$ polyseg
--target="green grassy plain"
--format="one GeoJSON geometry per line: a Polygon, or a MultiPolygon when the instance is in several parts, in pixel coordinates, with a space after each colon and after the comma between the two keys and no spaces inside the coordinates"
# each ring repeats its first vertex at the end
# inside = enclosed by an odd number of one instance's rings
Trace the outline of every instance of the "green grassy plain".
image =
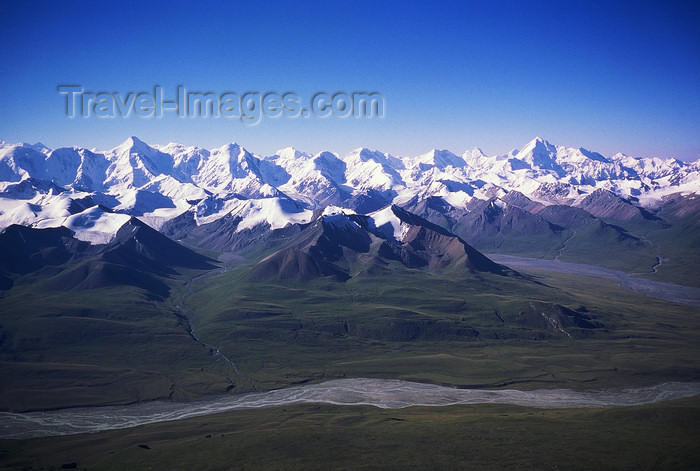
{"type": "MultiPolygon", "coordinates": [[[[2,298],[0,373],[13,380],[0,382],[1,407],[12,411],[103,404],[120,404],[153,399],[187,399],[208,394],[265,389],[341,377],[381,377],[472,387],[532,389],[554,387],[594,389],[648,385],[666,381],[700,381],[700,309],[658,300],[624,290],[603,279],[533,271],[510,277],[454,271],[440,274],[402,268],[394,264],[384,268],[351,267],[355,276],[345,284],[322,278],[300,285],[290,281],[248,282],[249,266],[243,262],[222,273],[187,271],[166,280],[171,289],[169,299],[159,299],[136,287],[117,287],[62,292],[45,289],[42,280],[24,280],[2,298]],[[543,322],[539,311],[576,313],[599,327],[591,329],[569,324],[565,333],[543,322]],[[239,376],[188,335],[186,306],[196,310],[195,330],[200,341],[219,348],[240,370],[239,376]]],[[[387,410],[373,408],[312,405],[235,412],[94,434],[24,440],[0,440],[0,469],[94,469],[539,469],[697,469],[700,464],[700,400],[696,397],[662,404],[601,410],[544,410],[502,405],[483,405],[387,410]]]]}
{"type": "Polygon", "coordinates": [[[291,282],[246,283],[244,269],[234,270],[210,279],[191,295],[188,302],[199,314],[196,330],[236,363],[243,376],[259,388],[266,389],[310,381],[348,376],[385,377],[472,387],[496,387],[515,384],[522,388],[553,387],[592,388],[653,383],[668,380],[697,380],[700,376],[700,333],[697,326],[700,309],[657,300],[623,290],[607,280],[569,275],[538,273],[529,278],[425,273],[390,268],[388,273],[355,277],[344,284],[321,279],[299,286],[291,282]],[[536,323],[528,314],[539,299],[580,312],[603,327],[595,329],[566,327],[571,336],[536,323]]]}
{"type": "Polygon", "coordinates": [[[322,278],[298,286],[291,281],[247,282],[248,267],[244,262],[220,274],[214,273],[187,281],[206,272],[190,270],[166,280],[171,288],[169,299],[159,299],[138,288],[119,286],[80,291],[57,291],[46,288],[49,279],[24,280],[0,298],[0,373],[12,381],[0,381],[0,409],[17,411],[104,404],[120,404],[153,399],[185,399],[231,391],[241,392],[344,377],[394,378],[468,387],[501,387],[511,385],[527,389],[545,387],[598,388],[700,379],[700,354],[699,309],[658,300],[622,290],[609,281],[563,274],[531,273],[528,277],[473,274],[463,271],[436,273],[404,269],[392,264],[373,273],[359,274],[344,284],[322,278]],[[566,325],[565,333],[547,324],[539,311],[557,312],[560,306],[603,327],[592,329],[566,325]],[[199,344],[188,333],[185,304],[198,312],[194,322],[199,344]],[[235,373],[202,342],[216,348],[233,361],[241,375],[235,373]]]}
{"type": "MultiPolygon", "coordinates": [[[[57,291],[46,287],[51,281],[50,277],[24,280],[0,298],[0,372],[4,379],[0,383],[0,409],[18,411],[89,405],[120,404],[153,399],[183,399],[224,391],[230,384],[223,366],[213,361],[209,349],[193,341],[187,331],[186,322],[176,304],[178,291],[172,290],[172,301],[155,298],[143,289],[127,286],[116,286],[77,291],[57,291]]],[[[175,288],[197,272],[182,273],[182,278],[168,280],[175,288]]]]}

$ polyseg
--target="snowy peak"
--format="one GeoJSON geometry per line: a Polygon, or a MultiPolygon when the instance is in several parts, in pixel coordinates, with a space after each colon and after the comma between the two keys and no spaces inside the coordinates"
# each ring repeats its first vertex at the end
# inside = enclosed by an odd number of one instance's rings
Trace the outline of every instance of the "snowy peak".
{"type": "Polygon", "coordinates": [[[106,207],[98,205],[95,205],[88,208],[63,217],[55,217],[38,221],[33,226],[37,228],[47,228],[64,227],[70,230],[76,239],[87,242],[94,245],[107,244],[113,241],[117,235],[117,233],[122,226],[132,219],[130,215],[116,213],[106,207]]]}
{"type": "Polygon", "coordinates": [[[462,158],[466,163],[473,162],[477,162],[481,159],[488,158],[481,149],[475,146],[473,149],[466,151],[462,154],[462,158]]]}
{"type": "Polygon", "coordinates": [[[89,191],[100,190],[106,177],[106,173],[109,163],[104,155],[95,153],[79,147],[61,148],[52,151],[47,157],[45,163],[45,179],[62,186],[70,186],[77,189],[84,189],[89,191]]]}
{"type": "Polygon", "coordinates": [[[259,161],[245,149],[235,143],[229,143],[213,151],[211,155],[212,159],[225,164],[229,173],[235,178],[246,178],[252,173],[256,174],[259,173],[259,161]]]}
{"type": "Polygon", "coordinates": [[[386,158],[384,154],[383,154],[378,151],[372,151],[365,147],[360,147],[350,152],[345,158],[351,159],[356,158],[364,162],[371,160],[381,163],[386,162],[386,158]]]}
{"type": "Polygon", "coordinates": [[[373,151],[365,147],[361,147],[354,150],[347,155],[344,160],[358,162],[374,162],[390,169],[397,170],[402,169],[404,166],[402,160],[387,153],[383,153],[379,151],[373,151]]]}
{"type": "Polygon", "coordinates": [[[518,153],[523,155],[535,153],[556,154],[556,147],[551,144],[546,140],[538,136],[537,136],[525,145],[518,153]]]}
{"type": "MultiPolygon", "coordinates": [[[[328,204],[343,207],[365,214],[395,205],[417,204],[430,198],[437,198],[455,208],[466,209],[475,201],[485,201],[514,191],[537,207],[555,204],[577,205],[597,190],[604,190],[634,206],[653,208],[666,196],[676,193],[683,195],[700,193],[700,163],[687,164],[676,159],[638,158],[617,154],[609,158],[588,149],[556,146],[538,136],[520,150],[502,155],[486,156],[478,147],[459,155],[438,148],[414,157],[398,158],[386,153],[361,147],[342,157],[328,151],[312,155],[287,146],[271,156],[257,156],[234,142],[213,150],[173,143],[152,146],[133,136],[109,151],[92,151],[79,147],[66,147],[50,151],[40,144],[10,144],[0,141],[0,229],[14,223],[31,224],[72,214],[64,211],[65,199],[81,199],[86,195],[117,213],[138,217],[156,229],[189,211],[207,223],[230,214],[235,207],[242,218],[278,227],[275,218],[279,216],[282,226],[291,221],[309,221],[306,211],[322,211],[328,204]],[[299,208],[299,213],[286,207],[290,203],[299,208]],[[304,214],[299,219],[288,214],[304,214]]],[[[587,200],[585,204],[614,204],[616,199],[602,200],[599,194],[595,200],[587,200]]],[[[382,213],[394,235],[402,229],[389,221],[393,216],[382,213]]]]}
{"type": "Polygon", "coordinates": [[[73,231],[74,235],[77,239],[89,242],[94,245],[101,244],[106,244],[114,240],[120,228],[132,219],[130,215],[114,213],[101,206],[94,206],[80,213],[69,216],[61,225],[73,231]]]}
{"type": "Polygon", "coordinates": [[[31,145],[22,143],[13,145],[6,145],[0,149],[0,181],[19,181],[25,178],[43,178],[43,163],[46,156],[31,145]]]}
{"type": "Polygon", "coordinates": [[[147,162],[153,165],[153,170],[155,174],[166,173],[162,170],[157,169],[157,164],[163,164],[157,160],[172,161],[172,156],[164,153],[150,146],[136,137],[132,136],[106,154],[113,158],[109,160],[116,160],[120,159],[124,160],[136,158],[147,162]]]}
{"type": "Polygon", "coordinates": [[[347,167],[346,163],[331,152],[324,151],[317,154],[312,158],[316,169],[327,178],[337,184],[343,184],[346,180],[345,174],[347,167]]]}
{"type": "Polygon", "coordinates": [[[432,167],[435,167],[441,170],[444,170],[448,167],[460,168],[466,166],[466,161],[460,157],[447,150],[442,150],[434,149],[427,153],[419,156],[416,160],[421,170],[425,171],[432,167]]]}
{"type": "Polygon", "coordinates": [[[369,214],[370,222],[370,230],[379,234],[383,235],[384,238],[392,239],[401,242],[407,232],[409,227],[400,216],[401,213],[397,213],[394,206],[392,205],[369,214]]]}
{"type": "Polygon", "coordinates": [[[210,191],[218,193],[235,193],[247,197],[261,197],[277,195],[278,191],[272,186],[265,182],[261,161],[238,144],[230,143],[212,151],[208,159],[201,165],[201,169],[197,175],[192,177],[194,183],[210,191]]]}
{"type": "Polygon", "coordinates": [[[27,146],[32,148],[37,151],[47,155],[51,152],[51,149],[40,142],[36,142],[35,144],[26,144],[27,146]]]}
{"type": "Polygon", "coordinates": [[[411,227],[416,226],[428,227],[439,232],[446,232],[445,230],[396,205],[393,204],[367,215],[370,222],[370,230],[382,236],[387,239],[392,239],[399,242],[403,242],[406,235],[411,227]]]}
{"type": "Polygon", "coordinates": [[[118,148],[128,149],[132,149],[136,147],[141,146],[144,148],[149,147],[148,145],[135,136],[129,136],[123,143],[118,146],[118,148]]]}
{"type": "Polygon", "coordinates": [[[347,166],[346,179],[352,187],[360,190],[373,189],[380,191],[387,191],[393,189],[394,187],[403,185],[403,181],[397,170],[404,167],[402,161],[388,154],[384,154],[378,151],[371,151],[366,148],[358,148],[347,155],[344,159],[347,166]]]}
{"type": "Polygon", "coordinates": [[[551,170],[561,170],[556,160],[557,149],[544,139],[537,137],[528,143],[514,158],[515,159],[527,163],[532,168],[551,170]]]}
{"type": "Polygon", "coordinates": [[[610,163],[611,161],[600,154],[595,152],[590,151],[584,148],[579,148],[578,153],[582,155],[591,160],[603,163],[610,163]]]}
{"type": "Polygon", "coordinates": [[[281,229],[290,224],[302,224],[310,222],[313,218],[313,212],[307,209],[292,199],[281,197],[268,197],[270,198],[246,199],[235,198],[222,203],[220,208],[214,201],[215,208],[205,208],[211,202],[204,201],[197,205],[195,212],[195,219],[198,225],[209,224],[225,217],[241,220],[234,232],[238,232],[248,229],[254,229],[261,225],[271,229],[281,229]]]}
{"type": "Polygon", "coordinates": [[[278,161],[282,161],[287,162],[297,160],[305,160],[311,157],[310,155],[303,152],[299,151],[293,147],[285,147],[285,148],[278,150],[275,155],[276,155],[278,161]]]}
{"type": "Polygon", "coordinates": [[[161,152],[172,156],[173,160],[173,169],[172,176],[179,181],[185,183],[193,183],[193,177],[199,173],[204,162],[209,158],[210,154],[208,150],[199,147],[191,146],[186,146],[174,143],[170,143],[165,146],[156,146],[155,148],[161,152]]]}
{"type": "Polygon", "coordinates": [[[137,138],[132,136],[126,140],[119,146],[105,153],[105,157],[111,162],[107,171],[106,186],[116,186],[117,192],[126,186],[140,187],[159,175],[172,173],[173,165],[173,159],[171,155],[162,152],[149,146],[137,138]]]}
{"type": "Polygon", "coordinates": [[[118,146],[113,149],[114,153],[125,154],[150,154],[158,151],[147,144],[135,136],[132,136],[128,138],[118,146]]]}

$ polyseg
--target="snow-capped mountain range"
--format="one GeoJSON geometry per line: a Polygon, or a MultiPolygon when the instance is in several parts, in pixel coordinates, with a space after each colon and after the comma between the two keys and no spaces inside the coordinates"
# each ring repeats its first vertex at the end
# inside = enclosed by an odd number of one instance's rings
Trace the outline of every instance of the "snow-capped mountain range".
{"type": "Polygon", "coordinates": [[[280,149],[274,156],[255,155],[234,142],[213,150],[176,144],[150,145],[133,136],[109,151],[88,150],[80,147],[49,149],[42,144],[9,144],[0,140],[0,230],[14,224],[43,228],[64,226],[75,232],[77,238],[96,244],[108,242],[133,215],[158,230],[168,222],[189,215],[196,225],[210,224],[226,217],[236,219],[235,232],[258,227],[282,228],[290,224],[310,222],[330,207],[366,214],[394,204],[401,206],[434,197],[454,208],[463,209],[477,200],[491,200],[502,207],[517,194],[526,196],[533,204],[576,206],[597,190],[606,190],[640,207],[653,209],[666,195],[700,193],[700,160],[690,164],[676,159],[636,158],[619,154],[609,157],[581,148],[576,149],[553,145],[539,137],[506,155],[486,156],[478,147],[459,156],[446,150],[436,150],[414,157],[398,157],[360,147],[343,157],[327,151],[312,155],[290,148],[280,149]]]}

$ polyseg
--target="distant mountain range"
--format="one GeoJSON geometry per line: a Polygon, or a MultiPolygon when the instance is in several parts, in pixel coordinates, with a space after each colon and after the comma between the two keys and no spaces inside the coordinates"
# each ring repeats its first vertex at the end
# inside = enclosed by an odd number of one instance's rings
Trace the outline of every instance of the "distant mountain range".
{"type": "MultiPolygon", "coordinates": [[[[342,157],[328,151],[310,155],[288,147],[271,156],[258,156],[234,143],[212,150],[175,144],[151,146],[133,136],[108,152],[75,147],[52,150],[41,144],[10,144],[0,141],[0,231],[14,224],[38,229],[65,228],[74,239],[92,244],[113,244],[122,229],[138,220],[169,237],[205,249],[232,253],[258,243],[276,231],[307,232],[342,222],[360,241],[385,234],[388,244],[383,252],[422,266],[433,266],[434,261],[406,250],[409,231],[397,228],[414,215],[432,226],[430,231],[452,234],[481,251],[582,261],[640,272],[655,270],[665,257],[672,260],[684,248],[693,252],[683,263],[695,263],[700,220],[700,162],[688,163],[675,159],[635,158],[619,154],[609,157],[588,150],[553,145],[539,137],[506,155],[486,156],[477,148],[458,156],[446,150],[433,150],[420,156],[401,158],[361,147],[342,157]],[[386,235],[376,221],[391,216],[384,222],[400,232],[386,235]],[[685,238],[678,244],[669,240],[680,233],[685,238]]],[[[279,265],[305,264],[294,251],[274,258],[279,265]]],[[[325,273],[331,268],[320,265],[308,270],[325,273]]]]}
{"type": "Polygon", "coordinates": [[[601,155],[586,150],[556,147],[539,138],[506,155],[487,157],[477,149],[459,156],[440,149],[408,159],[362,148],[342,157],[326,151],[312,156],[287,147],[272,156],[257,156],[233,143],[211,151],[182,145],[151,146],[133,137],[111,151],[66,148],[51,150],[40,144],[0,144],[0,374],[13,380],[0,383],[0,410],[28,410],[85,405],[121,404],[156,399],[186,399],[225,391],[244,392],[337,377],[373,375],[492,387],[535,381],[558,386],[593,381],[620,383],[619,374],[674,380],[699,377],[696,363],[677,360],[692,357],[698,343],[692,324],[693,307],[656,300],[620,290],[607,281],[527,270],[517,271],[493,261],[494,253],[603,265],[656,280],[700,286],[700,181],[698,163],[601,155]],[[657,363],[637,360],[647,341],[657,363]],[[601,367],[601,347],[617,353],[601,367]],[[583,357],[570,356],[574,346],[583,357]]]}

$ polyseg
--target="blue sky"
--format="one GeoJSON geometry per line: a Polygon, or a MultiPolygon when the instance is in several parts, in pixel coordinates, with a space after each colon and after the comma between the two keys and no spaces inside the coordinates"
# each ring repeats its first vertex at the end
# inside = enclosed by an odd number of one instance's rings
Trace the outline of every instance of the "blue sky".
{"type": "Polygon", "coordinates": [[[0,27],[0,138],[10,142],[39,140],[52,147],[77,145],[110,149],[133,134],[152,144],[174,142],[211,148],[235,141],[256,153],[270,154],[287,144],[308,152],[327,150],[344,153],[361,145],[399,155],[416,155],[437,147],[459,153],[479,145],[487,154],[504,153],[540,135],[555,144],[588,148],[610,156],[617,151],[636,156],[657,156],[696,160],[700,155],[700,9],[691,2],[269,2],[229,2],[218,4],[199,2],[104,2],[27,2],[3,4],[0,27]],[[201,92],[295,92],[305,99],[318,92],[379,91],[385,98],[384,118],[264,118],[254,127],[232,119],[179,118],[172,113],[159,118],[65,118],[64,99],[55,88],[62,84],[77,84],[92,92],[142,92],[161,84],[166,95],[174,95],[177,84],[201,92]]]}

